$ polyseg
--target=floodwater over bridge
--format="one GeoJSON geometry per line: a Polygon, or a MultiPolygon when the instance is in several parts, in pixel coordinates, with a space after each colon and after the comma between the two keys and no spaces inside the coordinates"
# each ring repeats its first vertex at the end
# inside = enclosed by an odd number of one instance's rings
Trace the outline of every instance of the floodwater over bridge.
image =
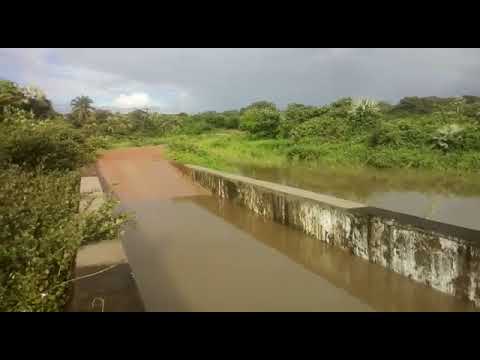
{"type": "Polygon", "coordinates": [[[328,245],[300,231],[269,220],[225,199],[218,198],[187,178],[164,158],[160,146],[113,150],[105,153],[98,163],[98,170],[105,181],[121,201],[122,208],[135,213],[136,224],[128,228],[123,240],[126,253],[147,311],[473,311],[471,303],[429,288],[375,264],[354,256],[343,250],[328,245]]]}

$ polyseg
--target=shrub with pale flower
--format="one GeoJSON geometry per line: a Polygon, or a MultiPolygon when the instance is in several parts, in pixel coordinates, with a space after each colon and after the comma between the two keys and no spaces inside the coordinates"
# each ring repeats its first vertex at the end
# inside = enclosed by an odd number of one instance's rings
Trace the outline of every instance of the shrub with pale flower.
{"type": "Polygon", "coordinates": [[[375,122],[378,117],[380,110],[378,103],[374,100],[365,98],[353,100],[349,113],[350,119],[354,122],[356,126],[365,127],[371,127],[375,122]]]}

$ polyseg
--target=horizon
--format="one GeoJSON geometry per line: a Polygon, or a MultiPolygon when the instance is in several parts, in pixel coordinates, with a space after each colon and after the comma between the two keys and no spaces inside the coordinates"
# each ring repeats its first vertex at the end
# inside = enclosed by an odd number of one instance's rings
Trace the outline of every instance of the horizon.
{"type": "Polygon", "coordinates": [[[164,113],[195,113],[209,111],[222,111],[240,108],[256,101],[264,100],[273,102],[280,108],[284,108],[290,103],[320,106],[344,97],[364,97],[395,103],[407,96],[425,97],[429,96],[448,97],[480,94],[480,84],[477,80],[480,74],[480,49],[365,49],[326,49],[154,49],[0,49],[0,77],[11,80],[22,86],[33,85],[43,90],[55,108],[61,110],[69,108],[71,99],[83,94],[89,96],[98,108],[132,109],[150,107],[164,113]]]}

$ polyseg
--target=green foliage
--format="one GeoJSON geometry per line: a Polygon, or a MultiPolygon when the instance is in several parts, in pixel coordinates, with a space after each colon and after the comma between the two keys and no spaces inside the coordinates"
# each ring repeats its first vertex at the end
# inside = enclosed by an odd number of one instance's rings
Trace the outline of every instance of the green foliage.
{"type": "Polygon", "coordinates": [[[378,108],[381,114],[386,114],[392,111],[394,106],[391,104],[385,101],[379,101],[378,104],[378,108]]]}
{"type": "Polygon", "coordinates": [[[417,149],[403,148],[398,149],[388,148],[379,148],[374,151],[370,151],[365,164],[377,168],[436,168],[435,157],[425,155],[431,152],[428,148],[424,148],[422,152],[417,149]]]}
{"type": "Polygon", "coordinates": [[[325,113],[329,110],[321,107],[307,106],[301,104],[293,103],[288,105],[285,111],[285,117],[287,121],[293,124],[300,124],[312,118],[317,117],[325,113]]]}
{"type": "Polygon", "coordinates": [[[62,121],[48,120],[41,122],[31,121],[25,112],[17,111],[17,121],[10,122],[0,125],[1,148],[3,160],[11,164],[19,165],[27,169],[32,170],[38,167],[42,167],[46,170],[65,169],[72,170],[89,162],[95,158],[95,142],[91,142],[83,133],[62,121]]]}
{"type": "Polygon", "coordinates": [[[102,109],[94,109],[94,114],[95,122],[99,124],[103,123],[113,116],[113,114],[111,111],[102,109]]]}
{"type": "Polygon", "coordinates": [[[287,138],[292,136],[292,131],[298,126],[311,119],[322,115],[327,113],[328,109],[325,107],[321,107],[307,106],[300,104],[293,103],[288,105],[280,124],[279,131],[279,136],[283,138],[287,138]]]}
{"type": "Polygon", "coordinates": [[[172,115],[152,114],[152,120],[154,124],[154,129],[155,127],[154,133],[158,136],[167,136],[171,134],[174,134],[179,132],[181,128],[181,117],[176,115],[172,115]]]}
{"type": "Polygon", "coordinates": [[[327,141],[337,139],[344,139],[349,135],[351,128],[347,122],[343,119],[334,118],[327,115],[324,116],[316,117],[306,121],[291,130],[290,135],[292,138],[298,141],[308,138],[318,138],[322,141],[327,141]]]}
{"type": "MultiPolygon", "coordinates": [[[[416,97],[406,97],[401,99],[398,105],[394,106],[393,111],[398,113],[399,112],[414,114],[428,114],[433,112],[436,104],[438,105],[440,101],[435,97],[423,98],[414,96],[416,97]]],[[[443,101],[444,104],[448,101],[443,101]]]]}
{"type": "Polygon", "coordinates": [[[81,242],[81,235],[78,222],[73,221],[78,205],[78,175],[55,172],[47,175],[23,172],[13,167],[0,172],[0,290],[0,311],[58,311],[64,301],[65,286],[52,287],[63,282],[69,277],[77,248],[81,242]]]}
{"type": "Polygon", "coordinates": [[[57,115],[52,106],[51,101],[47,99],[44,93],[38,88],[31,86],[23,87],[23,88],[12,82],[7,80],[0,80],[0,120],[2,120],[2,115],[4,111],[5,107],[9,107],[24,110],[33,113],[36,118],[40,119],[44,119],[48,117],[52,117],[57,115]]]}
{"type": "Polygon", "coordinates": [[[82,217],[81,228],[82,226],[82,244],[87,244],[94,243],[105,240],[112,240],[119,236],[123,225],[130,221],[133,218],[128,214],[115,211],[119,201],[114,200],[113,198],[109,198],[99,209],[93,212],[86,212],[82,217]]]}
{"type": "Polygon", "coordinates": [[[33,112],[36,118],[41,119],[45,119],[57,115],[52,106],[51,102],[40,89],[32,86],[28,86],[21,89],[24,97],[23,103],[21,107],[22,109],[33,112]]]}
{"type": "Polygon", "coordinates": [[[122,226],[130,218],[121,212],[113,212],[117,203],[110,199],[99,210],[79,215],[79,175],[76,169],[95,159],[95,150],[105,145],[105,139],[97,135],[98,130],[95,122],[85,123],[83,129],[75,129],[60,116],[39,121],[43,117],[54,115],[50,103],[40,90],[31,87],[19,88],[14,83],[0,82],[1,115],[0,130],[0,311],[61,311],[64,306],[77,250],[80,245],[117,236],[122,226]]]}
{"type": "Polygon", "coordinates": [[[412,118],[395,118],[389,121],[380,121],[374,129],[369,137],[369,142],[370,146],[409,147],[409,146],[416,147],[428,144],[433,134],[437,128],[436,122],[427,117],[416,117],[412,118]]]}
{"type": "Polygon", "coordinates": [[[377,125],[377,121],[379,118],[380,113],[380,109],[376,101],[368,99],[363,99],[356,101],[352,102],[351,106],[351,110],[349,112],[350,120],[355,128],[360,130],[371,130],[377,125]]]}
{"type": "Polygon", "coordinates": [[[351,97],[346,97],[333,102],[325,107],[325,108],[330,116],[338,118],[348,118],[350,112],[352,108],[353,101],[351,97]]]}
{"type": "Polygon", "coordinates": [[[480,109],[480,97],[466,95],[461,97],[439,98],[441,97],[406,97],[400,100],[399,104],[393,107],[392,112],[406,115],[425,114],[431,114],[435,112],[441,113],[444,118],[449,115],[464,116],[476,119],[480,117],[479,111],[480,109]]]}
{"type": "Polygon", "coordinates": [[[83,215],[78,214],[79,194],[79,176],[77,172],[53,171],[49,173],[35,172],[26,172],[15,166],[0,171],[0,311],[61,311],[66,301],[66,291],[69,285],[67,281],[71,278],[77,249],[81,244],[115,237],[128,218],[122,212],[113,216],[113,209],[116,203],[110,200],[98,211],[83,215]]]}
{"type": "Polygon", "coordinates": [[[462,149],[464,144],[464,139],[465,127],[457,124],[449,124],[437,130],[432,138],[433,147],[443,151],[444,153],[455,150],[462,149]]]}
{"type": "Polygon", "coordinates": [[[249,110],[255,109],[262,110],[264,109],[277,110],[276,106],[273,102],[265,101],[256,101],[245,107],[240,109],[240,114],[242,115],[249,110]]]}
{"type": "Polygon", "coordinates": [[[251,108],[243,113],[240,120],[240,125],[242,129],[247,131],[250,135],[256,138],[272,138],[277,136],[281,119],[280,112],[275,109],[267,108],[251,108]]]}
{"type": "Polygon", "coordinates": [[[6,80],[0,80],[0,111],[6,106],[19,105],[24,101],[24,96],[20,88],[14,83],[10,81],[6,80]]]}
{"type": "Polygon", "coordinates": [[[214,129],[214,126],[210,123],[201,118],[199,119],[194,116],[189,116],[182,121],[181,126],[181,133],[189,135],[197,135],[208,132],[214,129]]]}
{"type": "Polygon", "coordinates": [[[201,147],[197,145],[192,143],[187,137],[183,136],[175,139],[173,141],[169,142],[169,148],[174,151],[176,152],[189,154],[201,157],[207,155],[206,151],[204,151],[201,147]]]}

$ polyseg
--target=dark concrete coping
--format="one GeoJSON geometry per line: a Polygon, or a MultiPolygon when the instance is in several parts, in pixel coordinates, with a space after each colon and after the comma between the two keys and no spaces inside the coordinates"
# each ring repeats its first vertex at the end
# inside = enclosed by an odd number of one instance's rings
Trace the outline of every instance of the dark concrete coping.
{"type": "Polygon", "coordinates": [[[378,217],[395,221],[396,223],[404,226],[411,227],[428,232],[432,232],[451,239],[453,238],[463,240],[471,243],[476,246],[480,246],[480,231],[450,224],[436,221],[412,215],[389,210],[375,207],[366,207],[362,208],[358,208],[348,209],[349,212],[355,214],[378,217]]]}

